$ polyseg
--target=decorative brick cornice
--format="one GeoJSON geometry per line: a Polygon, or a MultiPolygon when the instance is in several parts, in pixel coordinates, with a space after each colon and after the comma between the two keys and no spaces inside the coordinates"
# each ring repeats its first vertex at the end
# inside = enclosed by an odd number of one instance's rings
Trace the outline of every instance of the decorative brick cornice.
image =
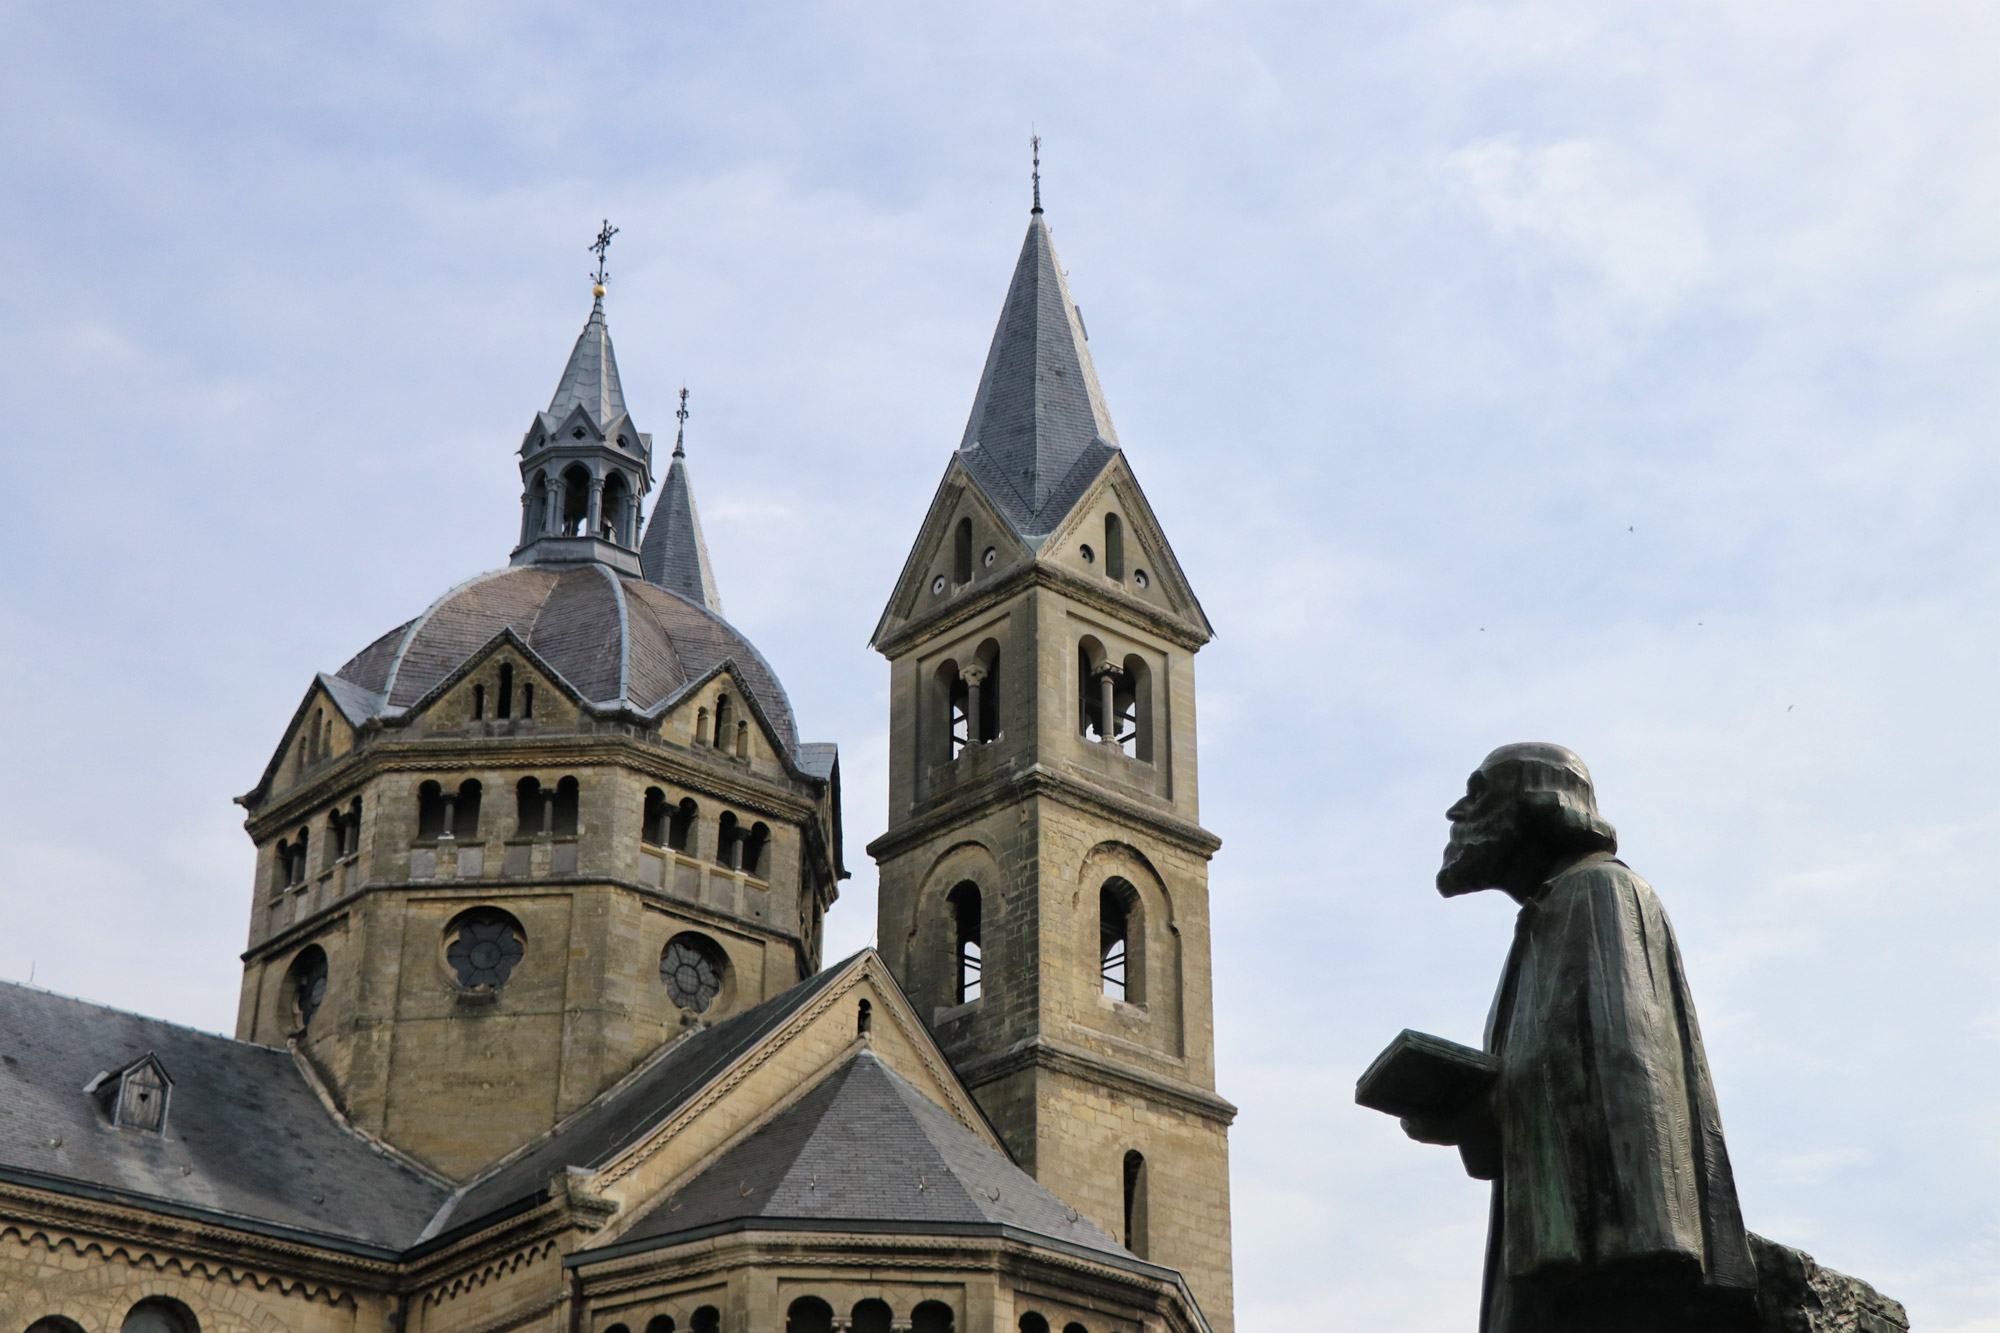
{"type": "Polygon", "coordinates": [[[1149,1101],[1164,1102],[1190,1114],[1226,1126],[1234,1120],[1238,1108],[1214,1092],[1042,1037],[1031,1037],[985,1055],[969,1058],[955,1065],[960,1078],[968,1088],[975,1089],[1034,1067],[1114,1088],[1149,1101]]]}
{"type": "Polygon", "coordinates": [[[1212,857],[1222,844],[1220,839],[1194,822],[1116,794],[1065,773],[1038,765],[1024,770],[999,773],[954,794],[949,801],[889,830],[868,845],[865,851],[879,862],[921,845],[927,841],[1031,796],[1045,796],[1088,814],[1143,831],[1199,856],[1212,857]]]}

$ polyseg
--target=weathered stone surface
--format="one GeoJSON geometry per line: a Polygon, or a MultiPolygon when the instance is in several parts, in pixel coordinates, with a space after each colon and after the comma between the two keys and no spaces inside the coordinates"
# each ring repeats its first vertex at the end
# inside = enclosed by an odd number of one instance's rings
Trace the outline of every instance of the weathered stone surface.
{"type": "Polygon", "coordinates": [[[1759,1279],[1757,1306],[1757,1333],[1905,1333],[1911,1326],[1904,1307],[1861,1280],[1821,1267],[1811,1255],[1752,1233],[1750,1239],[1759,1279]]]}

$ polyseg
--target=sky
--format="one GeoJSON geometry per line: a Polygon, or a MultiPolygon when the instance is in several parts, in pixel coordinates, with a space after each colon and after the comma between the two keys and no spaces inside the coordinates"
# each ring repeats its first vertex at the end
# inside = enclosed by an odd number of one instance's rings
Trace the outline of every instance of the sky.
{"type": "Polygon", "coordinates": [[[725,605],[785,680],[805,737],[841,744],[850,879],[828,922],[830,957],[872,939],[874,872],[861,848],[886,825],[887,667],[865,645],[964,422],[1028,214],[1028,134],[1043,135],[1043,197],[1123,446],[1218,633],[1198,659],[1203,823],[1223,840],[1211,870],[1219,1089],[1239,1106],[1231,1155],[1239,1327],[1462,1331],[1476,1318],[1486,1188],[1351,1099],[1355,1075],[1404,1026],[1475,1043],[1511,937],[1511,905],[1493,893],[1445,902],[1432,889],[1448,806],[1492,746],[1549,739],[1585,757],[1626,860],[1660,891],[1686,956],[1748,1225],[1901,1298],[1926,1333],[2000,1332],[2000,613],[2000,375],[2000,8],[1932,0],[1605,0],[1002,4],[57,5],[0,1],[0,391],[15,417],[0,453],[16,494],[0,524],[0,976],[225,1032],[232,1028],[253,861],[232,797],[253,787],[307,685],[462,578],[504,563],[520,516],[513,453],[589,310],[587,242],[613,219],[609,317],[634,418],[661,439],[689,386],[688,460],[725,605]]]}

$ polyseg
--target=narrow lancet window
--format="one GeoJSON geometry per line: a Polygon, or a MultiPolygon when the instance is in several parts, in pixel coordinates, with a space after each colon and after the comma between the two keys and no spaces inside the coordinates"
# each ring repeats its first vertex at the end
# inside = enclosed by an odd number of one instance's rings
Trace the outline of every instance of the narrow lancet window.
{"type": "Polygon", "coordinates": [[[982,905],[980,892],[976,884],[966,881],[956,885],[947,898],[952,911],[955,941],[954,950],[954,1002],[962,1004],[979,999],[982,993],[982,905]]]}

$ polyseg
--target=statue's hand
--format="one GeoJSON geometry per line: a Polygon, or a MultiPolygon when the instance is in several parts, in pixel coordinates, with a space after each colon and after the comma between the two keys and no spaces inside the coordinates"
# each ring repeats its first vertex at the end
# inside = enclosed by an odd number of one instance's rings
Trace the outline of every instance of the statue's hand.
{"type": "Polygon", "coordinates": [[[1460,1143],[1458,1119],[1442,1119],[1430,1117],[1409,1116],[1401,1118],[1400,1124],[1405,1134],[1417,1142],[1447,1146],[1456,1146],[1460,1143]]]}

